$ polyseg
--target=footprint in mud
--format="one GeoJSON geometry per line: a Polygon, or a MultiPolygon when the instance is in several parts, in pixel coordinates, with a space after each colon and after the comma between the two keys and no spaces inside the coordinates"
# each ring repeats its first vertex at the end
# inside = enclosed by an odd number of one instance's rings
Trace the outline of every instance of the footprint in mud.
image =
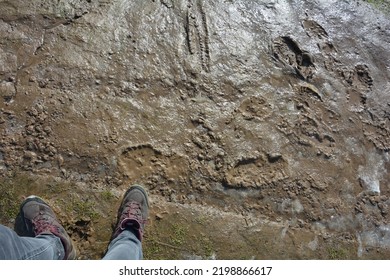
{"type": "Polygon", "coordinates": [[[302,25],[306,32],[309,37],[314,37],[320,39],[328,39],[329,37],[329,36],[325,29],[319,24],[316,21],[308,19],[305,19],[302,23],[302,25]]]}
{"type": "Polygon", "coordinates": [[[312,56],[309,52],[302,50],[296,41],[295,41],[290,37],[288,36],[279,37],[273,41],[273,56],[279,61],[286,65],[292,66],[297,76],[304,80],[309,80],[313,77],[315,69],[314,60],[312,56]]]}
{"type": "Polygon", "coordinates": [[[326,31],[320,24],[313,20],[309,19],[305,19],[302,23],[302,26],[306,32],[307,35],[311,38],[316,41],[319,49],[326,54],[331,55],[329,54],[334,54],[336,51],[335,47],[331,41],[327,32],[326,31]]]}
{"type": "Polygon", "coordinates": [[[268,153],[270,154],[260,156],[253,158],[243,158],[237,161],[233,168],[226,171],[224,178],[225,185],[229,188],[248,188],[265,189],[275,185],[279,182],[289,178],[288,173],[288,165],[281,154],[277,153],[268,153]]]}
{"type": "Polygon", "coordinates": [[[184,158],[177,155],[165,155],[160,151],[156,149],[150,144],[139,145],[126,147],[121,150],[119,157],[119,167],[122,173],[133,182],[139,180],[144,181],[153,176],[158,176],[159,178],[170,179],[179,178],[185,172],[187,164],[184,158]]]}
{"type": "Polygon", "coordinates": [[[242,114],[243,118],[247,120],[258,119],[263,120],[267,118],[272,114],[272,110],[271,105],[267,103],[265,99],[259,97],[251,96],[243,101],[240,105],[238,109],[238,111],[242,114]]]}
{"type": "Polygon", "coordinates": [[[296,127],[300,134],[305,136],[309,139],[311,140],[315,139],[319,142],[321,142],[322,138],[320,130],[318,121],[314,118],[311,117],[307,115],[301,115],[298,122],[296,127]]]}
{"type": "Polygon", "coordinates": [[[374,85],[374,81],[370,73],[369,67],[364,64],[359,64],[352,68],[345,66],[338,69],[338,74],[345,83],[346,87],[348,104],[349,104],[349,110],[353,112],[359,113],[361,119],[362,117],[363,127],[363,133],[366,139],[373,143],[378,150],[385,151],[390,151],[390,129],[385,120],[371,111],[367,105],[367,100],[372,92],[372,89],[374,85]]]}
{"type": "Polygon", "coordinates": [[[373,85],[373,80],[370,74],[370,73],[369,69],[367,65],[363,65],[359,64],[360,65],[355,66],[354,76],[355,84],[358,84],[358,88],[359,87],[363,90],[371,90],[373,85]]]}
{"type": "Polygon", "coordinates": [[[188,0],[187,5],[188,8],[186,18],[186,22],[185,26],[187,43],[189,51],[191,55],[197,56],[202,68],[206,72],[210,72],[210,51],[209,42],[210,38],[209,34],[207,17],[205,10],[203,6],[203,2],[199,0],[191,1],[193,0],[188,0]]]}
{"type": "Polygon", "coordinates": [[[303,82],[302,82],[297,85],[295,90],[302,101],[303,102],[307,103],[309,101],[307,100],[312,100],[319,101],[323,102],[323,96],[319,89],[315,86],[309,83],[303,82]]]}
{"type": "Polygon", "coordinates": [[[131,178],[139,178],[149,174],[153,173],[153,166],[152,162],[157,160],[161,155],[160,151],[155,150],[149,145],[140,145],[138,146],[128,147],[122,150],[119,161],[120,166],[124,174],[131,178]]]}
{"type": "Polygon", "coordinates": [[[323,60],[323,63],[326,70],[330,71],[334,71],[340,63],[336,57],[337,51],[335,46],[331,40],[327,31],[320,24],[313,20],[309,19],[305,19],[302,23],[302,26],[308,36],[313,39],[316,43],[319,50],[323,56],[319,58],[320,61],[323,60]]]}
{"type": "Polygon", "coordinates": [[[347,67],[344,67],[338,70],[339,74],[342,78],[347,84],[347,85],[356,89],[359,90],[366,92],[371,90],[373,85],[373,80],[370,74],[370,72],[368,66],[363,64],[358,64],[360,65],[356,65],[354,69],[351,69],[347,67]]]}
{"type": "Polygon", "coordinates": [[[338,74],[342,79],[345,83],[347,87],[347,98],[350,105],[351,110],[355,111],[360,112],[366,107],[366,103],[368,95],[368,93],[372,90],[373,82],[368,66],[360,64],[356,65],[354,69],[350,69],[349,67],[343,67],[338,69],[338,74]]]}
{"type": "Polygon", "coordinates": [[[366,105],[367,93],[372,90],[373,82],[368,66],[364,64],[357,65],[353,68],[343,65],[340,61],[336,59],[337,51],[334,45],[331,41],[327,32],[318,22],[310,19],[304,19],[302,25],[308,36],[316,42],[319,49],[323,55],[324,66],[328,71],[336,73],[337,76],[346,82],[347,87],[347,97],[352,110],[358,112],[363,110],[366,105]]]}

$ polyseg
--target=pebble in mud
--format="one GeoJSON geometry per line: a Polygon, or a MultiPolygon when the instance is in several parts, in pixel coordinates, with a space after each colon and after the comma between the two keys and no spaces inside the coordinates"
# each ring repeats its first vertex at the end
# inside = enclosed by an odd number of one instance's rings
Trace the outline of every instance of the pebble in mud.
{"type": "Polygon", "coordinates": [[[272,153],[268,153],[267,155],[269,162],[273,163],[281,159],[282,159],[282,154],[274,152],[270,152],[272,153]]]}
{"type": "Polygon", "coordinates": [[[32,162],[36,160],[37,158],[37,154],[31,151],[25,151],[24,154],[24,159],[25,159],[32,162]]]}
{"type": "Polygon", "coordinates": [[[16,94],[15,86],[13,82],[1,82],[0,85],[0,93],[3,100],[7,102],[11,101],[11,100],[16,94]]]}

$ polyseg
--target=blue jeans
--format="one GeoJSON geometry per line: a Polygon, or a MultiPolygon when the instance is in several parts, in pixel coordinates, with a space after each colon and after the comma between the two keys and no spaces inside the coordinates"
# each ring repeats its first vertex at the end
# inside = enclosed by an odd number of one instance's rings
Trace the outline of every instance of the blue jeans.
{"type": "MultiPolygon", "coordinates": [[[[63,259],[65,254],[63,245],[58,237],[50,234],[44,234],[33,237],[23,237],[19,236],[11,229],[0,224],[0,260],[56,260],[63,259]]],[[[115,260],[131,260],[142,259],[142,244],[131,230],[125,230],[109,243],[108,251],[102,259],[115,260]]]]}

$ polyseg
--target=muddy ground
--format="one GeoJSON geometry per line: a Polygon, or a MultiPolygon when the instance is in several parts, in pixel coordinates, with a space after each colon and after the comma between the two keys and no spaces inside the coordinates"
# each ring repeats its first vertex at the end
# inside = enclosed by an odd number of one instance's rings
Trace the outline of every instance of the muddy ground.
{"type": "Polygon", "coordinates": [[[144,253],[146,259],[390,259],[390,173],[390,29],[389,10],[386,1],[330,1],[276,0],[267,1],[191,0],[57,0],[0,0],[0,169],[1,177],[0,222],[12,227],[22,197],[32,194],[40,195],[49,201],[77,245],[80,259],[100,259],[107,246],[118,205],[125,190],[132,183],[144,184],[150,194],[151,213],[145,236],[144,253]]]}

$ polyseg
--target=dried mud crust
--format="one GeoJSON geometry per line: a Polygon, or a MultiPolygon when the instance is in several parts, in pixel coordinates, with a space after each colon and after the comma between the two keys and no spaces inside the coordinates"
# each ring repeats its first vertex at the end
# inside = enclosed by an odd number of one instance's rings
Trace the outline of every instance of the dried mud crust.
{"type": "MultiPolygon", "coordinates": [[[[389,108],[380,89],[386,88],[386,74],[379,75],[377,66],[371,58],[378,51],[389,52],[372,45],[372,51],[350,23],[345,23],[345,29],[339,28],[337,18],[332,16],[326,21],[292,6],[291,28],[279,30],[279,5],[248,2],[186,0],[138,2],[130,1],[60,1],[57,6],[43,0],[41,7],[31,2],[25,7],[22,1],[6,1],[0,12],[0,128],[2,132],[0,141],[1,207],[15,205],[26,192],[48,197],[80,251],[80,259],[100,258],[107,246],[117,205],[129,184],[137,183],[145,185],[152,199],[152,212],[145,240],[146,258],[384,258],[388,257],[389,161],[389,108]],[[36,15],[22,14],[36,10],[36,15]]],[[[12,224],[12,212],[1,211],[1,223],[12,224]]],[[[385,31],[371,35],[386,44],[387,36],[385,31]]],[[[353,11],[341,6],[357,22],[362,22],[353,11]]],[[[330,12],[319,4],[305,3],[330,12]]]]}

